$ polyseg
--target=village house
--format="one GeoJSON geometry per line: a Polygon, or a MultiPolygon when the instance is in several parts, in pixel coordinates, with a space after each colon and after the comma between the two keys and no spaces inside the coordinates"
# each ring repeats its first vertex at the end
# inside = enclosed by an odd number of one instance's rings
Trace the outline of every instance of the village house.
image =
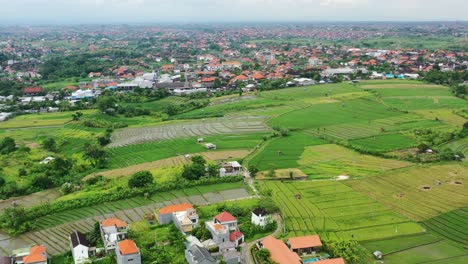
{"type": "Polygon", "coordinates": [[[188,263],[191,264],[216,264],[217,260],[213,257],[207,249],[198,245],[194,244],[191,244],[185,251],[185,257],[188,263]]]}
{"type": "Polygon", "coordinates": [[[199,217],[196,211],[191,204],[187,203],[181,203],[183,204],[172,205],[161,208],[158,212],[158,222],[163,225],[166,224],[174,223],[179,230],[183,232],[191,232],[198,224],[199,217]]]}
{"type": "Polygon", "coordinates": [[[74,261],[75,264],[80,264],[87,263],[94,254],[95,254],[96,248],[91,246],[85,235],[78,231],[75,231],[70,234],[69,240],[70,238],[70,246],[72,254],[74,261]]]}
{"type": "Polygon", "coordinates": [[[29,248],[18,249],[14,251],[13,250],[13,255],[11,259],[12,260],[12,264],[47,264],[48,260],[48,255],[46,251],[46,247],[41,245],[36,245],[29,248]]]}
{"type": "Polygon", "coordinates": [[[214,217],[214,221],[209,221],[205,222],[206,227],[210,232],[212,236],[212,240],[218,247],[220,252],[228,263],[239,263],[240,259],[240,256],[236,249],[238,247],[245,241],[245,238],[241,231],[237,227],[237,219],[228,212],[223,212],[214,217]]]}
{"type": "Polygon", "coordinates": [[[125,239],[125,240],[118,242],[115,250],[117,262],[119,264],[141,264],[141,255],[139,250],[137,246],[133,240],[125,239]]]}
{"type": "Polygon", "coordinates": [[[308,235],[310,236],[293,237],[289,238],[288,241],[289,246],[291,250],[299,255],[306,254],[314,254],[320,251],[322,246],[322,244],[319,235],[308,235]]]}
{"type": "Polygon", "coordinates": [[[104,245],[106,251],[113,251],[116,247],[117,242],[124,240],[128,238],[128,224],[124,221],[117,218],[109,218],[104,220],[100,223],[100,227],[101,235],[104,245]]]}
{"type": "Polygon", "coordinates": [[[269,224],[273,222],[273,220],[272,216],[268,213],[266,209],[261,207],[258,207],[253,210],[252,211],[251,220],[252,224],[262,227],[264,227],[269,224]]]}
{"type": "Polygon", "coordinates": [[[270,253],[270,257],[275,263],[282,264],[301,264],[302,262],[300,257],[295,253],[290,250],[283,241],[275,238],[271,235],[259,242],[259,247],[267,249],[270,253]]]}
{"type": "Polygon", "coordinates": [[[43,88],[39,86],[35,87],[27,87],[23,89],[23,95],[26,96],[37,96],[43,93],[43,88]]]}
{"type": "Polygon", "coordinates": [[[220,177],[233,176],[237,176],[242,175],[243,171],[243,167],[236,161],[232,161],[230,162],[224,162],[220,164],[221,169],[220,167],[219,171],[220,177]]]}

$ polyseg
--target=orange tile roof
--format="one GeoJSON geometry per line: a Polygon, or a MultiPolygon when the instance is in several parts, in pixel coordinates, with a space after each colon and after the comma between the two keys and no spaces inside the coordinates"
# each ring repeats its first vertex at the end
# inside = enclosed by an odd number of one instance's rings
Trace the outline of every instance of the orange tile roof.
{"type": "Polygon", "coordinates": [[[26,264],[31,263],[35,263],[47,261],[46,247],[44,246],[40,246],[36,245],[31,248],[28,256],[23,257],[23,262],[26,264]]]}
{"type": "Polygon", "coordinates": [[[270,252],[270,258],[275,262],[279,264],[300,264],[301,262],[301,258],[295,253],[289,250],[289,248],[283,242],[283,241],[277,239],[272,236],[269,236],[262,241],[263,247],[269,250],[270,252]]]}
{"type": "Polygon", "coordinates": [[[101,224],[104,227],[115,226],[119,228],[126,227],[128,226],[127,222],[124,221],[117,218],[109,218],[102,221],[101,224]]]}
{"type": "Polygon", "coordinates": [[[118,247],[122,255],[128,255],[135,254],[139,253],[139,250],[133,240],[126,239],[126,240],[121,241],[118,243],[118,247]]]}
{"type": "Polygon", "coordinates": [[[187,203],[182,203],[180,204],[173,205],[167,206],[165,207],[160,209],[159,212],[161,214],[165,214],[172,213],[176,212],[185,211],[194,207],[191,204],[187,203]]]}
{"type": "Polygon", "coordinates": [[[322,245],[319,235],[308,235],[310,236],[293,237],[288,239],[291,249],[296,249],[307,248],[323,246],[322,245]]]}
{"type": "Polygon", "coordinates": [[[335,258],[331,259],[322,260],[315,262],[315,264],[345,264],[345,262],[343,258],[335,258]]]}

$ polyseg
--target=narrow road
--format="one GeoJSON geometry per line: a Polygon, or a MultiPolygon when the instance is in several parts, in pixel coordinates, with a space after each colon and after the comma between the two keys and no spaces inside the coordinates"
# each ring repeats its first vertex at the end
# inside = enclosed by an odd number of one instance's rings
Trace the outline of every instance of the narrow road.
{"type": "MultiPolygon", "coordinates": [[[[264,239],[267,236],[260,238],[251,242],[245,243],[242,245],[241,262],[241,263],[246,264],[253,264],[254,262],[252,257],[250,253],[250,248],[257,243],[264,239]]],[[[282,220],[280,215],[279,214],[275,214],[274,216],[273,214],[273,218],[277,223],[277,229],[270,235],[275,236],[281,233],[282,229],[282,220]]]]}

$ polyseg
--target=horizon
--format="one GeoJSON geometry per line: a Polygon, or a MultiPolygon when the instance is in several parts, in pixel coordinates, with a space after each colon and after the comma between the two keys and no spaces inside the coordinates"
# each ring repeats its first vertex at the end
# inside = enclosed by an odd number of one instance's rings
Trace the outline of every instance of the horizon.
{"type": "Polygon", "coordinates": [[[14,2],[5,0],[0,0],[3,12],[0,18],[0,25],[28,25],[32,24],[45,25],[116,24],[193,23],[293,23],[378,22],[465,22],[468,18],[464,11],[468,9],[468,2],[463,0],[447,0],[442,3],[436,0],[395,0],[388,4],[378,0],[240,0],[233,2],[225,0],[200,0],[196,2],[189,0],[175,0],[171,2],[164,0],[79,0],[71,1],[47,0],[19,0],[14,2]]]}

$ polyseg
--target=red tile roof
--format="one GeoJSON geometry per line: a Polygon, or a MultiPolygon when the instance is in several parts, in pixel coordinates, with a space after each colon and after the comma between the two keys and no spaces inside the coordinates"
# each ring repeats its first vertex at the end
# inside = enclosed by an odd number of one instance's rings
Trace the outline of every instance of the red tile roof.
{"type": "Polygon", "coordinates": [[[185,211],[194,207],[191,204],[187,203],[183,203],[181,204],[171,205],[160,209],[159,212],[161,214],[165,214],[177,212],[185,211]]]}
{"type": "Polygon", "coordinates": [[[116,226],[117,228],[121,228],[126,227],[128,226],[127,222],[124,221],[117,218],[109,218],[102,221],[101,224],[103,227],[116,226]]]}
{"type": "Polygon", "coordinates": [[[36,245],[31,248],[28,256],[23,257],[23,262],[26,264],[31,263],[35,263],[47,261],[47,257],[46,248],[45,246],[38,246],[36,245]]]}
{"type": "Polygon", "coordinates": [[[227,212],[223,212],[221,213],[216,216],[215,215],[215,219],[222,223],[225,222],[227,222],[236,221],[237,219],[229,213],[227,212]]]}
{"type": "Polygon", "coordinates": [[[23,92],[26,93],[39,93],[43,91],[43,88],[38,86],[39,87],[27,87],[23,89],[23,92]]]}
{"type": "Polygon", "coordinates": [[[135,254],[139,253],[139,250],[133,240],[126,239],[118,243],[118,247],[122,255],[128,255],[135,254]]]}
{"type": "Polygon", "coordinates": [[[279,264],[300,264],[301,262],[301,258],[295,253],[291,251],[290,250],[283,242],[283,241],[277,239],[272,236],[268,236],[268,237],[264,239],[261,243],[262,243],[264,248],[268,249],[270,252],[270,258],[275,262],[279,264]]]}
{"type": "Polygon", "coordinates": [[[345,264],[345,262],[343,258],[335,258],[331,259],[321,260],[314,263],[315,264],[345,264]]]}
{"type": "Polygon", "coordinates": [[[288,239],[291,249],[300,249],[305,248],[318,247],[322,246],[321,240],[319,235],[312,235],[308,236],[294,237],[288,239]]]}
{"type": "Polygon", "coordinates": [[[237,230],[233,232],[230,235],[230,240],[231,242],[235,241],[239,238],[243,236],[243,233],[241,231],[237,230]]]}

